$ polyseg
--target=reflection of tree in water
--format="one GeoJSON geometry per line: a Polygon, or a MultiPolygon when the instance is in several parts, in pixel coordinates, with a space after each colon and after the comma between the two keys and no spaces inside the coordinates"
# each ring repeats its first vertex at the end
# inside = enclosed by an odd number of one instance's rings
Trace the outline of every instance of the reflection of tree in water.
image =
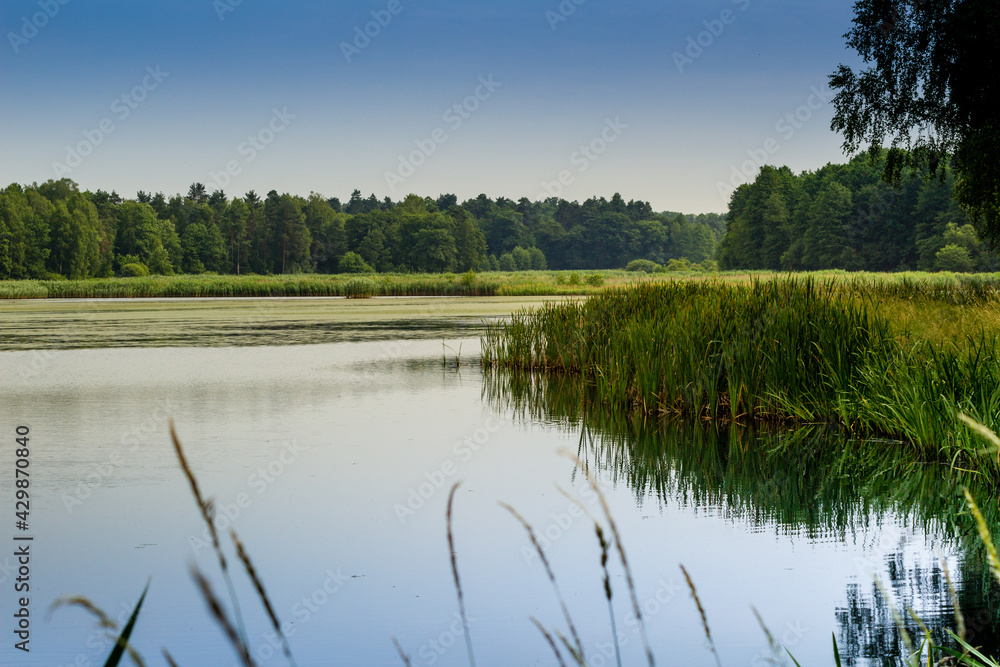
{"type": "MultiPolygon", "coordinates": [[[[674,503],[720,514],[756,529],[799,535],[812,540],[849,540],[863,532],[888,537],[882,518],[896,516],[913,529],[911,535],[922,532],[961,556],[949,558],[948,566],[967,623],[967,639],[990,655],[1000,655],[1000,625],[997,621],[1000,599],[996,584],[986,573],[982,547],[965,506],[962,485],[968,485],[974,496],[986,498],[995,493],[941,464],[920,464],[897,443],[846,438],[836,429],[813,427],[776,431],[660,420],[608,410],[590,400],[586,390],[573,378],[492,372],[485,375],[484,395],[499,408],[580,433],[579,457],[614,482],[627,482],[640,502],[674,503]]],[[[872,565],[905,620],[905,627],[918,648],[924,633],[906,611],[908,605],[932,631],[935,642],[942,642],[956,625],[949,587],[932,545],[904,536],[879,545],[864,545],[872,565]]],[[[838,641],[844,665],[902,665],[905,652],[899,630],[879,587],[860,570],[857,580],[847,586],[846,604],[835,611],[840,628],[838,641]]],[[[980,503],[990,526],[1000,525],[997,503],[980,503]]]]}
{"type": "MultiPolygon", "coordinates": [[[[886,556],[878,574],[898,612],[915,647],[919,647],[924,632],[906,609],[911,609],[932,634],[936,643],[954,646],[954,642],[948,641],[947,630],[955,630],[957,626],[952,598],[943,568],[922,546],[903,543],[899,550],[886,556]]],[[[859,577],[859,581],[848,584],[846,591],[846,605],[835,610],[840,627],[838,643],[844,665],[879,665],[892,666],[903,665],[906,652],[902,635],[882,592],[874,581],[868,582],[859,577]]],[[[1000,626],[991,610],[996,608],[997,596],[991,580],[984,576],[983,561],[975,555],[959,559],[949,558],[948,565],[966,627],[966,640],[989,655],[1000,655],[1000,626]]]]}

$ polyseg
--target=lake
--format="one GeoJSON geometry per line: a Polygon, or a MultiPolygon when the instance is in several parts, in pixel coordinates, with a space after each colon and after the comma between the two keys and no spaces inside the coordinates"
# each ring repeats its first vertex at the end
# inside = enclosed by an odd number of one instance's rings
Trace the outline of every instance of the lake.
{"type": "MultiPolygon", "coordinates": [[[[4,555],[0,560],[2,665],[102,665],[111,645],[80,607],[47,608],[62,595],[84,595],[120,621],[126,619],[149,577],[152,582],[132,639],[149,664],[163,664],[162,647],[182,665],[234,665],[238,662],[192,581],[188,568],[199,567],[223,600],[229,600],[207,532],[167,434],[171,418],[204,494],[212,497],[223,534],[233,528],[244,543],[283,622],[299,665],[402,665],[391,640],[396,638],[416,665],[467,665],[444,520],[449,488],[458,480],[453,519],[455,550],[477,665],[555,665],[552,651],[529,617],[553,631],[568,632],[557,600],[525,531],[497,501],[510,503],[535,527],[592,666],[616,664],[598,545],[591,521],[560,490],[597,517],[602,510],[578,463],[561,451],[579,455],[596,477],[622,538],[653,652],[659,665],[715,665],[697,608],[679,566],[683,563],[696,586],[722,665],[771,665],[767,639],[751,608],[803,666],[833,664],[831,635],[836,636],[846,665],[901,665],[902,642],[876,578],[898,605],[909,604],[939,634],[955,625],[942,563],[946,563],[976,642],[995,647],[996,632],[970,517],[957,515],[961,497],[942,470],[902,465],[891,456],[852,455],[864,446],[821,428],[780,433],[634,420],[603,413],[576,383],[503,376],[479,368],[479,335],[483,321],[545,300],[536,298],[33,301],[0,303],[0,426],[4,555]],[[30,527],[31,545],[31,653],[13,649],[14,450],[17,426],[30,427],[30,527]]],[[[226,550],[254,658],[261,665],[286,664],[227,537],[226,550]]],[[[624,574],[613,547],[609,567],[622,664],[646,664],[624,574]]]]}

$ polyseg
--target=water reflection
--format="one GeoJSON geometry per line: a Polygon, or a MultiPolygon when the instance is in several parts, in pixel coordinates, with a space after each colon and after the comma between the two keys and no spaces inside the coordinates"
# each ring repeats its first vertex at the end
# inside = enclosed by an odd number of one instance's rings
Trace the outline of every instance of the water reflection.
{"type": "MultiPolygon", "coordinates": [[[[512,411],[523,419],[542,421],[579,434],[578,456],[602,476],[630,485],[639,504],[655,499],[662,509],[673,503],[714,512],[759,531],[817,541],[837,540],[862,545],[865,558],[856,563],[860,574],[846,585],[843,601],[836,606],[837,640],[844,665],[905,665],[906,640],[888,604],[895,604],[911,643],[918,648],[925,633],[913,615],[931,631],[935,643],[953,645],[947,631],[960,631],[945,563],[970,642],[989,655],[1000,655],[999,601],[995,582],[988,574],[981,544],[965,508],[963,485],[980,498],[989,498],[990,490],[938,463],[916,463],[900,442],[856,439],[828,426],[807,426],[784,431],[622,415],[597,404],[578,379],[489,371],[484,380],[484,399],[501,411],[512,411]],[[897,515],[926,537],[919,539],[881,523],[883,517],[897,515]],[[942,560],[942,548],[960,555],[942,560]]],[[[997,503],[979,502],[991,526],[1000,525],[997,503]]]]}

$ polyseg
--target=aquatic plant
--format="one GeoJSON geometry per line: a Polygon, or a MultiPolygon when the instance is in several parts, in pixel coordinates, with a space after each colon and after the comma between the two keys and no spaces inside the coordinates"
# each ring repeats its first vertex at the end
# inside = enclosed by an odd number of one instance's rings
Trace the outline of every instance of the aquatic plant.
{"type": "MultiPolygon", "coordinates": [[[[995,428],[1000,418],[1000,369],[997,332],[983,330],[962,340],[945,343],[915,338],[904,324],[889,319],[868,285],[792,277],[743,283],[691,280],[643,284],[606,290],[585,301],[553,303],[489,324],[483,336],[483,364],[490,367],[582,377],[593,390],[593,400],[626,412],[675,415],[689,418],[776,423],[832,423],[853,431],[903,440],[919,455],[971,467],[1000,479],[998,458],[984,456],[968,431],[958,426],[954,415],[963,411],[995,428]]],[[[977,283],[964,298],[948,292],[950,300],[993,298],[977,283]]],[[[893,288],[909,294],[911,286],[904,281],[893,288]]]]}

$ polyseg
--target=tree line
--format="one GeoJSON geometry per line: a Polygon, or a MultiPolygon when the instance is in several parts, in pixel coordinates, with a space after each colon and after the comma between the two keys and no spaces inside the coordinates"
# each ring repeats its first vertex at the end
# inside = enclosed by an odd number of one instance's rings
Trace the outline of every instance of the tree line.
{"type": "Polygon", "coordinates": [[[624,200],[619,194],[572,203],[555,197],[543,201],[491,199],[485,195],[459,203],[456,195],[444,194],[435,199],[411,194],[398,202],[354,191],[347,202],[313,193],[306,197],[270,191],[263,199],[253,191],[232,199],[220,190],[209,193],[202,183],[193,183],[185,195],[141,192],[127,200],[112,191],[81,192],[73,180],[65,179],[27,186],[12,184],[0,192],[0,279],[79,278],[185,273],[262,274],[361,272],[450,272],[474,270],[589,269],[620,268],[636,258],[663,263],[676,258],[696,263],[712,259],[726,228],[723,214],[688,215],[671,212],[654,212],[648,202],[624,200]]]}
{"type": "Polygon", "coordinates": [[[753,183],[740,185],[730,196],[727,232],[719,245],[718,260],[721,268],[738,269],[809,270],[834,269],[882,271],[920,270],[993,271],[1000,269],[998,255],[982,242],[955,197],[955,175],[946,164],[932,178],[909,170],[896,183],[884,180],[886,152],[872,161],[867,153],[856,157],[846,164],[829,164],[815,171],[794,174],[788,167],[763,166],[753,183]]]}

